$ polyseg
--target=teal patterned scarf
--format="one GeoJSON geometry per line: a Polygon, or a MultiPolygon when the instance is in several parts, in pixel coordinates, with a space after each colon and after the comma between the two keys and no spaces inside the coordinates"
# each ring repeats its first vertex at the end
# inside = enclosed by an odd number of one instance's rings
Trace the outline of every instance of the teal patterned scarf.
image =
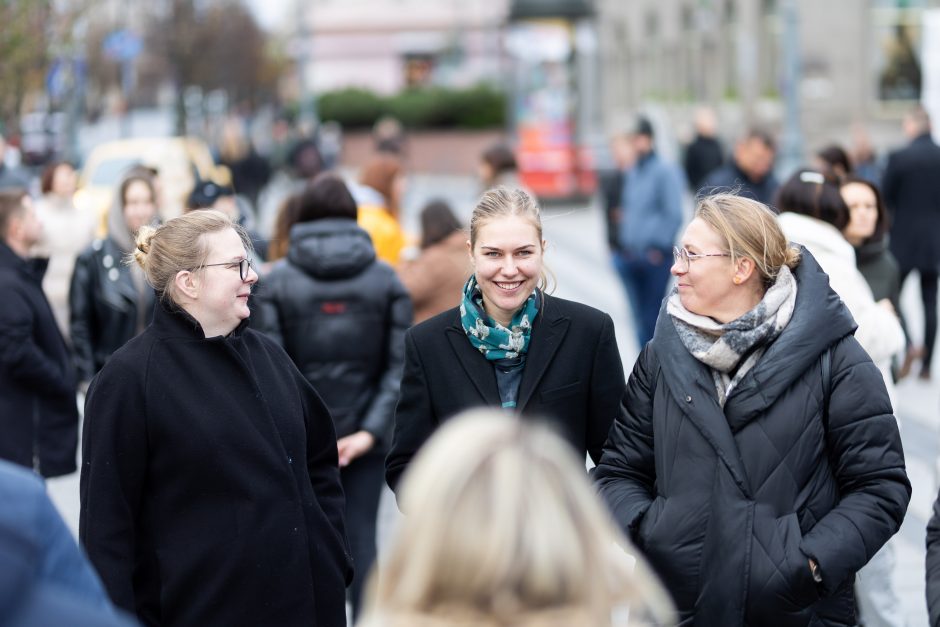
{"type": "Polygon", "coordinates": [[[537,289],[532,293],[514,315],[508,328],[492,320],[486,313],[483,306],[482,292],[477,284],[475,276],[471,276],[464,288],[464,294],[460,307],[461,323],[464,331],[473,346],[483,354],[487,360],[492,361],[517,358],[527,353],[533,322],[538,312],[537,289]]]}

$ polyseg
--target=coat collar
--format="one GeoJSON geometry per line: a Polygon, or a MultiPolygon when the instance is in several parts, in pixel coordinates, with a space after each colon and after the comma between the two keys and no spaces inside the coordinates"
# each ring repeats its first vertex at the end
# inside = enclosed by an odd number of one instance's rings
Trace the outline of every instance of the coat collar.
{"type": "Polygon", "coordinates": [[[0,267],[12,269],[34,283],[41,283],[46,271],[49,262],[48,258],[36,258],[24,259],[14,252],[5,241],[0,240],[0,267]]]}
{"type": "MultiPolygon", "coordinates": [[[[562,315],[553,298],[540,291],[541,308],[533,324],[532,334],[521,381],[517,406],[520,411],[525,409],[542,379],[548,367],[561,344],[569,325],[569,318],[562,315]]],[[[476,389],[487,404],[497,406],[501,404],[494,368],[469,342],[460,323],[459,312],[454,316],[454,323],[444,330],[458,360],[476,389]]]]}
{"type": "Polygon", "coordinates": [[[169,337],[219,341],[228,338],[240,338],[248,327],[249,319],[245,319],[227,336],[216,336],[212,338],[206,338],[200,323],[190,314],[173,302],[165,302],[157,295],[155,299],[154,312],[152,325],[156,333],[162,337],[169,337]]]}

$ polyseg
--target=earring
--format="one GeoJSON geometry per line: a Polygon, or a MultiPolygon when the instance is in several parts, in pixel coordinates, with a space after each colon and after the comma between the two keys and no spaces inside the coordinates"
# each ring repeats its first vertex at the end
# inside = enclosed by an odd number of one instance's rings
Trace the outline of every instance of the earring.
{"type": "Polygon", "coordinates": [[[733,279],[733,283],[737,285],[740,285],[741,283],[741,278],[737,276],[736,275],[733,279]]]}

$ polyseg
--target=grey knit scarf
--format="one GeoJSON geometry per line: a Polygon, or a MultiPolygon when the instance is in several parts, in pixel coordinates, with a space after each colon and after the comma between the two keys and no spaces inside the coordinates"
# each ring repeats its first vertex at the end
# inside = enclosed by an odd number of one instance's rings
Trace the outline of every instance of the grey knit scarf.
{"type": "Polygon", "coordinates": [[[717,392],[719,403],[723,408],[730,393],[743,377],[758,361],[766,348],[782,331],[790,321],[794,308],[797,290],[796,282],[789,268],[783,266],[776,280],[756,306],[735,320],[722,324],[709,317],[692,313],[681,304],[678,292],[675,288],[667,300],[667,312],[671,317],[679,338],[692,355],[711,369],[717,392]]]}

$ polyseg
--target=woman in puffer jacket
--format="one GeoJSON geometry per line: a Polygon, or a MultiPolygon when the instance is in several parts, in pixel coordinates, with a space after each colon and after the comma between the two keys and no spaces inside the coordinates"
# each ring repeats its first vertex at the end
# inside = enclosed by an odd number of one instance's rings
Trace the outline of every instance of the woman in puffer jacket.
{"type": "Polygon", "coordinates": [[[356,572],[350,591],[354,615],[358,614],[365,580],[376,554],[376,520],[384,473],[384,456],[388,446],[404,359],[404,333],[413,321],[410,297],[390,266],[378,260],[370,237],[357,223],[357,205],[342,179],[324,172],[300,193],[297,223],[291,229],[287,258],[276,263],[258,289],[258,309],[252,319],[283,346],[298,368],[321,395],[334,419],[342,484],[346,497],[346,527],[356,572]]]}
{"type": "Polygon", "coordinates": [[[722,193],[703,199],[674,253],[677,286],[664,302],[653,339],[641,354],[630,377],[621,415],[614,423],[595,475],[599,489],[622,528],[630,534],[673,596],[683,625],[855,625],[854,575],[899,528],[911,496],[900,439],[881,374],[853,336],[855,323],[810,252],[789,246],[772,211],[760,202],[722,193]]]}

